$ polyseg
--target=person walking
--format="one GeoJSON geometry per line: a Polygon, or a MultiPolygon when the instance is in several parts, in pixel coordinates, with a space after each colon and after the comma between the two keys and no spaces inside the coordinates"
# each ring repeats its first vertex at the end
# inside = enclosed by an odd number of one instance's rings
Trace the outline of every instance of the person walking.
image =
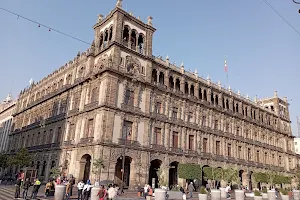
{"type": "Polygon", "coordinates": [[[77,184],[78,194],[78,200],[82,200],[83,198],[83,193],[82,195],[83,192],[84,184],[83,180],[81,181],[77,184]]]}
{"type": "Polygon", "coordinates": [[[15,199],[21,198],[20,197],[20,191],[21,183],[21,179],[17,179],[15,186],[15,199]]]}
{"type": "Polygon", "coordinates": [[[29,178],[26,178],[25,183],[24,181],[23,187],[22,198],[25,199],[27,198],[28,190],[31,185],[30,180],[29,182],[29,178]]]}
{"type": "Polygon", "coordinates": [[[117,195],[117,193],[116,186],[114,185],[110,187],[107,192],[108,194],[108,200],[115,200],[115,199],[117,195]]]}
{"type": "Polygon", "coordinates": [[[228,183],[226,189],[225,187],[226,197],[228,199],[230,199],[230,194],[231,188],[228,183]]]}
{"type": "Polygon", "coordinates": [[[72,182],[71,184],[72,180],[68,180],[70,181],[66,183],[66,199],[64,200],[69,200],[70,199],[72,186],[71,187],[72,182]]]}
{"type": "Polygon", "coordinates": [[[104,200],[106,198],[107,194],[107,192],[103,185],[102,186],[101,184],[100,189],[97,195],[98,197],[99,195],[99,200],[104,200]]]}
{"type": "Polygon", "coordinates": [[[188,187],[189,195],[190,193],[190,198],[194,197],[193,196],[193,192],[195,189],[193,185],[193,181],[192,183],[191,181],[188,187]]]}
{"type": "Polygon", "coordinates": [[[34,182],[31,198],[34,199],[36,199],[38,192],[39,189],[41,185],[41,183],[37,177],[35,180],[35,184],[34,182]]]}
{"type": "Polygon", "coordinates": [[[92,188],[90,181],[91,180],[87,180],[87,182],[84,186],[83,191],[83,200],[88,200],[90,196],[91,192],[91,186],[92,188]]]}

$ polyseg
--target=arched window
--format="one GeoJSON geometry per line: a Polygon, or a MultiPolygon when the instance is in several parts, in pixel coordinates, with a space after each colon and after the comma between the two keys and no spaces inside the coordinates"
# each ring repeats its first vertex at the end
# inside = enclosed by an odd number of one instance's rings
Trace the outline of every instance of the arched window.
{"type": "Polygon", "coordinates": [[[248,114],[248,110],[246,106],[245,108],[245,115],[247,118],[248,114]]]}
{"type": "Polygon", "coordinates": [[[203,100],[201,99],[203,99],[202,93],[202,90],[199,86],[199,99],[203,100]]]}
{"type": "Polygon", "coordinates": [[[60,79],[59,84],[58,82],[58,87],[60,90],[63,86],[63,79],[60,79]]]}
{"type": "Polygon", "coordinates": [[[123,32],[123,44],[127,47],[128,47],[129,37],[129,27],[127,26],[125,26],[123,32]]]}
{"type": "Polygon", "coordinates": [[[157,71],[158,70],[154,69],[152,71],[152,83],[156,83],[157,81],[157,71]]]}
{"type": "Polygon", "coordinates": [[[45,160],[43,163],[41,176],[44,176],[45,175],[46,165],[47,164],[45,160]]]}
{"type": "Polygon", "coordinates": [[[188,84],[189,83],[185,82],[185,94],[188,94],[189,92],[188,84]]]}
{"type": "Polygon", "coordinates": [[[52,91],[56,91],[57,89],[57,84],[55,82],[52,87],[52,91]]]}
{"type": "Polygon", "coordinates": [[[66,79],[66,84],[69,84],[67,85],[71,84],[72,75],[70,74],[69,74],[66,79]]]}
{"type": "Polygon", "coordinates": [[[238,102],[237,104],[236,102],[236,110],[235,108],[236,112],[239,112],[238,102]]]}
{"type": "Polygon", "coordinates": [[[194,85],[191,85],[190,91],[190,95],[193,96],[194,96],[194,85]]]}
{"type": "Polygon", "coordinates": [[[103,43],[103,33],[101,33],[100,37],[99,41],[100,39],[99,43],[99,47],[101,50],[103,43]]]}
{"type": "Polygon", "coordinates": [[[204,100],[207,101],[207,93],[205,89],[204,90],[204,100]]]}
{"type": "Polygon", "coordinates": [[[138,52],[142,54],[144,54],[144,38],[142,34],[139,34],[138,41],[138,52]]]}
{"type": "Polygon", "coordinates": [[[215,98],[215,104],[218,105],[219,105],[218,95],[216,95],[215,98]]]}
{"type": "Polygon", "coordinates": [[[180,91],[180,80],[178,79],[176,79],[175,88],[176,90],[180,91]]]}
{"type": "Polygon", "coordinates": [[[130,40],[131,45],[131,49],[136,51],[136,46],[137,40],[136,42],[137,34],[135,30],[132,30],[130,39],[131,41],[130,40]]]}
{"type": "Polygon", "coordinates": [[[110,28],[109,37],[109,41],[113,40],[112,39],[113,33],[113,27],[110,28]]]}
{"type": "Polygon", "coordinates": [[[162,72],[160,72],[159,77],[159,83],[163,85],[164,85],[164,73],[162,72]]]}
{"type": "Polygon", "coordinates": [[[144,75],[145,75],[145,67],[143,66],[141,66],[141,74],[144,75]]]}
{"type": "Polygon", "coordinates": [[[106,47],[108,45],[108,41],[109,35],[108,30],[105,31],[104,40],[103,47],[106,47]]]}
{"type": "Polygon", "coordinates": [[[169,79],[169,87],[172,89],[174,89],[174,81],[172,76],[170,76],[169,79]]]}
{"type": "Polygon", "coordinates": [[[229,109],[229,102],[227,98],[226,101],[226,109],[229,109]]]}
{"type": "Polygon", "coordinates": [[[214,104],[214,95],[215,94],[211,93],[211,103],[214,104]]]}
{"type": "Polygon", "coordinates": [[[78,74],[78,78],[80,78],[84,76],[84,72],[85,68],[83,66],[79,69],[78,74]]]}

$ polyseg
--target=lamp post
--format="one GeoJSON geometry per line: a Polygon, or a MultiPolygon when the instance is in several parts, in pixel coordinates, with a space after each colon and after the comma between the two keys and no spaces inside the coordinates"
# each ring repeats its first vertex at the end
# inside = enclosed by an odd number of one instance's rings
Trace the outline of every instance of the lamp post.
{"type": "Polygon", "coordinates": [[[295,3],[298,4],[300,4],[300,0],[299,2],[295,0],[291,0],[295,3]]]}

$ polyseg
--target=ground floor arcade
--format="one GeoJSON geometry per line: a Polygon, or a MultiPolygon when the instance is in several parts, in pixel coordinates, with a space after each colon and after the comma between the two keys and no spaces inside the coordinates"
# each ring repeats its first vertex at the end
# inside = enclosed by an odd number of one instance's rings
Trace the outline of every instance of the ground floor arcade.
{"type": "MultiPolygon", "coordinates": [[[[204,167],[217,167],[226,168],[230,167],[239,169],[239,175],[243,186],[253,187],[257,187],[257,183],[253,182],[252,173],[255,171],[264,171],[264,169],[259,169],[241,165],[206,159],[202,159],[201,157],[186,157],[182,155],[169,154],[165,154],[157,152],[149,152],[138,149],[126,149],[124,153],[124,148],[97,145],[99,146],[87,146],[70,149],[66,149],[62,151],[61,161],[69,163],[68,167],[65,173],[73,175],[76,179],[85,180],[89,179],[93,182],[98,179],[112,181],[120,185],[123,182],[128,188],[134,188],[140,185],[148,184],[158,186],[158,179],[166,186],[179,185],[184,186],[187,180],[185,180],[178,178],[177,169],[179,163],[185,163],[198,164],[204,167]],[[94,160],[99,158],[102,158],[104,166],[99,175],[95,173],[95,168],[93,165],[94,160]],[[124,173],[122,171],[124,165],[124,173]],[[125,160],[123,160],[124,155],[125,155],[125,160]]],[[[207,180],[203,179],[198,181],[200,185],[205,185],[207,180]]],[[[227,184],[220,181],[220,184],[227,184]]]]}

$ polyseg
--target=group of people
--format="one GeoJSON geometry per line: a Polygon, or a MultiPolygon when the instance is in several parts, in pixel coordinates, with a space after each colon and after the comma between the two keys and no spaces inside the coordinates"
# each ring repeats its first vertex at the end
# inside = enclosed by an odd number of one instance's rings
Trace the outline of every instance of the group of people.
{"type": "Polygon", "coordinates": [[[21,170],[17,175],[16,177],[17,179],[15,186],[15,197],[16,199],[20,198],[27,199],[28,191],[31,186],[33,186],[31,197],[31,199],[36,199],[36,197],[38,193],[38,191],[41,185],[41,183],[38,178],[35,179],[33,185],[30,181],[29,178],[25,178],[24,172],[21,170]],[[21,189],[23,190],[22,193],[22,198],[21,195],[21,189]]]}

